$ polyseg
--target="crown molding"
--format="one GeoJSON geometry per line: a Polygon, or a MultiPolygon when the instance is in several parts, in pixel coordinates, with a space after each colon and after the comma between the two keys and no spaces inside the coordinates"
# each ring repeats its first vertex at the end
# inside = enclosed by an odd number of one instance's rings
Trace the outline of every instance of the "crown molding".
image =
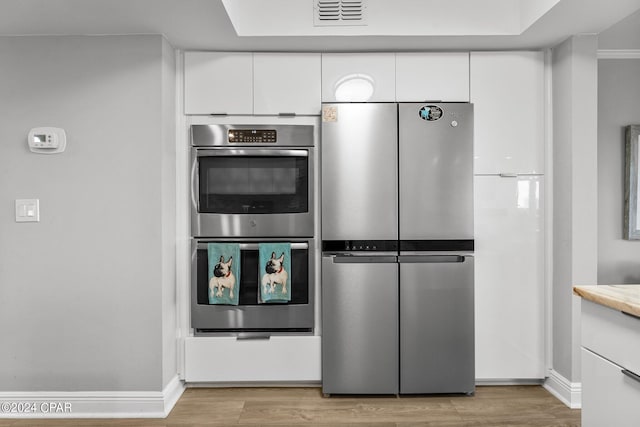
{"type": "Polygon", "coordinates": [[[640,49],[599,49],[597,52],[597,59],[640,59],[640,49]]]}

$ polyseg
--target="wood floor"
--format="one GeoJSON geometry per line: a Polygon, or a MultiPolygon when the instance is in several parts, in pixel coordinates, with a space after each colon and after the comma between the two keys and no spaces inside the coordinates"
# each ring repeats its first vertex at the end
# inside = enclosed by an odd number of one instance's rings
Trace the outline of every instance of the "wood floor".
{"type": "Polygon", "coordinates": [[[223,425],[340,427],[345,426],[409,427],[430,426],[580,426],[580,410],[570,410],[540,386],[494,386],[490,387],[477,387],[475,396],[388,397],[342,396],[323,397],[320,388],[193,388],[187,389],[167,419],[114,419],[106,420],[88,419],[42,420],[36,419],[22,420],[0,419],[0,427],[54,427],[71,426],[186,427],[223,425]]]}

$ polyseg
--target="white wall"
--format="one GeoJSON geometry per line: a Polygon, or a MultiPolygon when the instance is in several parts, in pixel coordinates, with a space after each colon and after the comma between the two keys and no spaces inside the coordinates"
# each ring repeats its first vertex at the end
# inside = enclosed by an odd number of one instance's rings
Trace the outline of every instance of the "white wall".
{"type": "Polygon", "coordinates": [[[175,182],[174,109],[173,56],[162,36],[62,37],[0,37],[0,325],[3,334],[0,355],[0,391],[160,391],[175,372],[175,182]],[[59,126],[67,130],[67,152],[56,155],[31,154],[26,147],[26,133],[34,126],[59,126]],[[14,223],[14,202],[16,198],[40,198],[41,216],[40,223],[14,223]]]}
{"type": "Polygon", "coordinates": [[[625,126],[632,124],[640,124],[640,59],[599,59],[598,64],[598,191],[599,195],[598,232],[599,249],[598,254],[598,284],[640,283],[640,241],[623,240],[624,179],[625,169],[625,126]]]}
{"type": "Polygon", "coordinates": [[[553,287],[552,291],[553,341],[552,368],[572,383],[580,380],[579,324],[579,298],[572,295],[572,285],[596,284],[597,280],[597,77],[597,36],[574,36],[553,49],[552,61],[553,83],[553,174],[554,178],[553,215],[553,287]]]}
{"type": "Polygon", "coordinates": [[[177,375],[177,320],[176,233],[176,217],[177,213],[176,200],[176,107],[176,56],[175,51],[164,38],[162,44],[162,81],[161,85],[162,101],[161,119],[162,129],[162,137],[161,141],[162,151],[160,175],[162,186],[162,202],[161,206],[162,218],[162,304],[161,308],[163,339],[163,389],[177,375]]]}

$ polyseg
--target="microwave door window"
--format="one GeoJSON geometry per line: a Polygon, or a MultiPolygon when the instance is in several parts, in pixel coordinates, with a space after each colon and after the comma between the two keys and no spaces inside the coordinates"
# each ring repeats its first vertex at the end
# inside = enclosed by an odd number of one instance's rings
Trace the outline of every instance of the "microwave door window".
{"type": "Polygon", "coordinates": [[[308,212],[308,159],[304,157],[226,157],[203,157],[199,159],[200,181],[200,212],[224,214],[301,213],[308,212]]]}

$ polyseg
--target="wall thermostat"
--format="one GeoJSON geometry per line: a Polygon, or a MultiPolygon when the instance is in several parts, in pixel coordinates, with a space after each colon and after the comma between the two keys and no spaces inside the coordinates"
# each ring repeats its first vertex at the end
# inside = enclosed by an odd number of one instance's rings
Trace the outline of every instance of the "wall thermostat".
{"type": "Polygon", "coordinates": [[[64,129],[52,127],[38,127],[30,130],[28,137],[28,144],[30,151],[37,153],[50,154],[60,153],[64,151],[66,147],[66,134],[64,129]]]}

